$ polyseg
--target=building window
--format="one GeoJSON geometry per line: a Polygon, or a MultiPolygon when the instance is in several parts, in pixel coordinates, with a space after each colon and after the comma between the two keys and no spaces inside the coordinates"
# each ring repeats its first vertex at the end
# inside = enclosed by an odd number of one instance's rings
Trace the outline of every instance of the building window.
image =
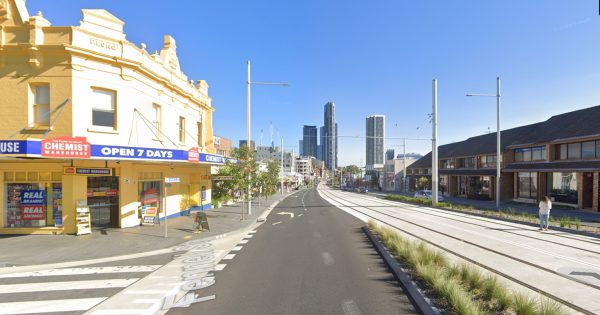
{"type": "Polygon", "coordinates": [[[592,159],[596,157],[595,152],[596,147],[596,143],[594,141],[590,141],[588,142],[583,142],[581,145],[581,154],[583,159],[592,159]]]}
{"type": "Polygon", "coordinates": [[[483,156],[481,162],[482,160],[482,167],[485,168],[489,168],[496,167],[496,156],[494,155],[485,155],[487,156],[483,156]]]}
{"type": "Polygon", "coordinates": [[[600,140],[598,141],[596,141],[596,157],[600,158],[600,140]]]}
{"type": "Polygon", "coordinates": [[[179,142],[181,143],[185,143],[185,118],[181,116],[179,118],[179,142]]]}
{"type": "Polygon", "coordinates": [[[50,123],[50,102],[49,85],[36,84],[30,87],[33,95],[33,102],[32,106],[33,114],[33,121],[35,125],[48,126],[50,123]]]}
{"type": "Polygon", "coordinates": [[[116,123],[116,92],[114,91],[102,89],[93,89],[92,110],[92,125],[96,126],[117,128],[116,123]]]}
{"type": "Polygon", "coordinates": [[[581,159],[581,143],[569,143],[568,146],[567,158],[570,160],[574,160],[581,159]]]}
{"type": "Polygon", "coordinates": [[[565,172],[556,172],[552,173],[547,173],[547,195],[553,198],[554,202],[558,202],[572,204],[578,204],[577,181],[577,173],[565,172]]]}
{"type": "Polygon", "coordinates": [[[541,147],[536,147],[516,149],[514,150],[515,154],[515,161],[518,162],[541,161],[546,160],[546,150],[545,145],[541,147]]]}
{"type": "Polygon", "coordinates": [[[518,198],[534,199],[538,198],[537,197],[537,172],[518,172],[518,198]]]}
{"type": "Polygon", "coordinates": [[[153,122],[155,130],[153,131],[155,134],[155,139],[159,140],[161,139],[162,129],[162,110],[161,106],[157,104],[153,104],[154,114],[154,120],[153,122]]]}
{"type": "Polygon", "coordinates": [[[449,159],[445,160],[441,160],[441,168],[444,169],[453,169],[454,167],[454,160],[452,159],[449,159]]]}
{"type": "Polygon", "coordinates": [[[203,146],[204,148],[203,135],[203,125],[201,121],[199,122],[197,122],[197,126],[198,140],[198,146],[202,148],[203,146]]]}
{"type": "Polygon", "coordinates": [[[560,147],[560,160],[566,160],[568,155],[567,154],[568,148],[567,144],[561,144],[560,147]]]}

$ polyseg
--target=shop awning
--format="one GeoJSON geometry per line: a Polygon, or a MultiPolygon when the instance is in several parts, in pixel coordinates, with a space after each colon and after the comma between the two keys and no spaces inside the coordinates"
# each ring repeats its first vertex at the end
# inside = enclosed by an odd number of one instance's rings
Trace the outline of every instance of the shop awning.
{"type": "Polygon", "coordinates": [[[55,138],[39,140],[0,140],[0,157],[39,158],[80,159],[119,160],[147,161],[187,163],[197,163],[213,165],[223,165],[229,159],[224,156],[204,153],[199,152],[198,148],[191,148],[187,150],[164,148],[156,148],[124,146],[108,145],[89,143],[85,137],[58,137],[55,138]]]}

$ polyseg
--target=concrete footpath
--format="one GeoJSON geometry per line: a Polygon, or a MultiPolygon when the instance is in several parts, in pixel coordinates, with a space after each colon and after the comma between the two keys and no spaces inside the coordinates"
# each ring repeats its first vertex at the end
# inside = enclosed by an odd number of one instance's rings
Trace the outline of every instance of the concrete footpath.
{"type": "Polygon", "coordinates": [[[195,211],[191,215],[169,219],[167,223],[167,237],[165,237],[165,225],[164,221],[154,226],[141,226],[121,229],[117,228],[93,228],[92,234],[79,236],[67,235],[0,235],[0,273],[10,272],[14,267],[82,261],[131,254],[148,252],[152,254],[190,240],[214,238],[218,236],[248,227],[256,222],[258,217],[274,203],[289,195],[277,194],[266,199],[263,198],[252,200],[252,215],[243,215],[246,219],[242,220],[242,211],[247,212],[246,204],[238,203],[204,211],[208,219],[210,231],[195,233],[192,229],[194,225],[195,211]]]}
{"type": "MultiPolygon", "coordinates": [[[[581,220],[583,224],[590,226],[600,227],[600,212],[578,209],[565,206],[557,206],[555,205],[551,211],[551,216],[555,218],[565,217],[569,217],[573,219],[577,218],[581,220]]],[[[448,197],[444,196],[444,202],[472,206],[477,209],[488,210],[496,210],[495,201],[483,200],[477,200],[455,197],[448,197]]],[[[513,202],[500,202],[500,209],[505,210],[513,210],[517,213],[526,213],[534,215],[537,215],[539,210],[536,204],[529,204],[513,202]]],[[[413,197],[415,193],[383,192],[372,192],[371,195],[384,196],[390,194],[405,195],[403,196],[413,197]]]]}

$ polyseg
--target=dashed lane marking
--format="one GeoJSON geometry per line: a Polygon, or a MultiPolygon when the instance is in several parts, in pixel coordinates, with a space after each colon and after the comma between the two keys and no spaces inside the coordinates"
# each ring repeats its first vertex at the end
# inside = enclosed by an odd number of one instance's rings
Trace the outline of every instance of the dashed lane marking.
{"type": "Polygon", "coordinates": [[[244,238],[251,238],[254,236],[252,235],[248,235],[244,236],[244,238]]]}
{"type": "Polygon", "coordinates": [[[230,260],[234,258],[236,254],[229,254],[225,256],[224,256],[223,260],[230,260]]]}
{"type": "Polygon", "coordinates": [[[304,215],[302,214],[297,215],[300,217],[304,215]]]}
{"type": "Polygon", "coordinates": [[[237,246],[233,248],[232,251],[239,251],[244,247],[242,246],[237,246]]]}
{"type": "Polygon", "coordinates": [[[252,234],[253,234],[257,232],[256,230],[253,230],[247,233],[252,234]]]}
{"type": "Polygon", "coordinates": [[[333,258],[329,252],[322,252],[321,255],[323,260],[326,266],[327,265],[333,265],[335,262],[333,258]]]}
{"type": "Polygon", "coordinates": [[[247,244],[248,242],[248,240],[243,240],[238,243],[240,244],[247,244]]]}
{"type": "Polygon", "coordinates": [[[226,264],[218,264],[214,267],[215,271],[222,271],[226,266],[226,264]]]}
{"type": "Polygon", "coordinates": [[[277,221],[279,222],[276,222],[272,224],[273,226],[279,224],[283,222],[281,221],[277,221]]]}
{"type": "Polygon", "coordinates": [[[361,314],[360,310],[356,304],[353,300],[345,299],[347,300],[343,300],[341,304],[343,312],[346,315],[361,315],[361,314]]]}

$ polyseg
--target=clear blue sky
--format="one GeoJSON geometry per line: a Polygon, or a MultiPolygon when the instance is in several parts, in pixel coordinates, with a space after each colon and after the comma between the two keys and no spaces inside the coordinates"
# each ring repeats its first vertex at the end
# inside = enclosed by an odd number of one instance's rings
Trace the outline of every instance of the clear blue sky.
{"type": "MultiPolygon", "coordinates": [[[[263,0],[241,1],[158,1],[112,0],[94,1],[56,0],[50,1],[30,0],[26,3],[31,15],[41,9],[53,25],[79,25],[82,8],[104,8],[124,21],[127,39],[137,44],[146,43],[150,52],[161,49],[163,34],[171,34],[176,40],[182,69],[192,79],[206,79],[209,85],[214,108],[214,132],[235,141],[245,138],[245,60],[252,60],[252,80],[290,82],[289,88],[256,86],[252,90],[252,137],[259,142],[260,130],[264,129],[264,143],[269,142],[269,122],[282,131],[285,142],[297,148],[304,124],[321,126],[323,122],[323,105],[330,100],[336,103],[340,136],[365,136],[365,117],[372,114],[386,114],[386,136],[393,137],[430,138],[431,79],[439,79],[439,144],[458,141],[496,129],[495,98],[466,98],[465,93],[495,93],[495,77],[501,76],[503,100],[502,119],[503,129],[544,120],[553,115],[600,104],[600,19],[597,0],[505,0],[487,1],[475,0],[449,1],[441,0],[329,1],[323,0],[269,1],[263,0]]],[[[339,160],[341,165],[364,162],[365,139],[341,137],[339,145],[339,160]]],[[[407,150],[426,154],[432,145],[427,141],[408,141],[407,150]]],[[[385,145],[401,152],[400,140],[390,140],[385,145]]]]}

